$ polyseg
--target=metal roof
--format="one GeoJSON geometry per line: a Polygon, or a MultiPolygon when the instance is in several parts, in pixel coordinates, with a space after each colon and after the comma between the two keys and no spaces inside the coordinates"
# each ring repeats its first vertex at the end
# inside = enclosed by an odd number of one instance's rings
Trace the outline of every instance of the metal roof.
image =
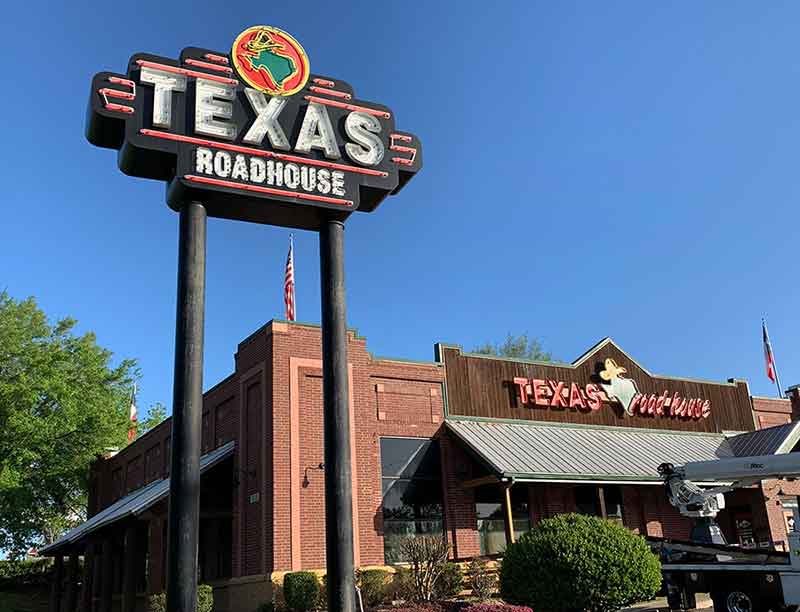
{"type": "Polygon", "coordinates": [[[695,461],[703,461],[736,456],[725,434],[704,434],[630,428],[552,424],[537,422],[523,423],[515,421],[485,421],[449,418],[445,421],[448,429],[474,452],[498,477],[526,481],[577,482],[595,481],[612,482],[661,482],[656,469],[663,462],[678,464],[695,461]]]}
{"type": "Polygon", "coordinates": [[[728,442],[736,455],[742,457],[788,453],[792,451],[800,438],[800,421],[797,421],[749,432],[728,438],[728,442]]]}
{"type": "MultiPolygon", "coordinates": [[[[169,495],[170,478],[162,478],[130,493],[96,514],[80,525],[68,532],[58,540],[52,544],[40,549],[40,554],[46,555],[54,552],[58,549],[78,541],[85,536],[104,526],[130,516],[136,517],[169,495]]],[[[235,447],[235,441],[231,441],[226,444],[202,456],[200,460],[200,470],[201,474],[232,454],[235,447]]]]}

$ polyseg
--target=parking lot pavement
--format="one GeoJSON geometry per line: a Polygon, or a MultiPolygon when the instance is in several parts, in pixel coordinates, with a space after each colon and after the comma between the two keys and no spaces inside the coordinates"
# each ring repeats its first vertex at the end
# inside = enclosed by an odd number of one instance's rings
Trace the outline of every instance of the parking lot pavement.
{"type": "MultiPolygon", "coordinates": [[[[668,612],[669,610],[667,603],[666,598],[658,598],[647,602],[643,602],[625,609],[620,612],[668,612]]],[[[709,596],[697,594],[697,610],[709,610],[714,606],[709,596]]]]}

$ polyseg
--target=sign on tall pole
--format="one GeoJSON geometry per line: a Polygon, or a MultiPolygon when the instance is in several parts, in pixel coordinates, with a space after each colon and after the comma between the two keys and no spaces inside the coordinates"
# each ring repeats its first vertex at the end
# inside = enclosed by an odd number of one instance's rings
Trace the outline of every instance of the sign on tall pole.
{"type": "Polygon", "coordinates": [[[344,222],[354,211],[373,212],[386,197],[398,192],[422,166],[421,144],[415,135],[396,129],[393,111],[379,103],[357,99],[352,86],[336,77],[312,74],[306,50],[290,34],[270,26],[253,26],[237,36],[229,52],[187,46],[177,60],[144,53],[133,54],[124,73],[100,72],[92,79],[86,133],[90,143],[119,151],[118,166],[125,174],[167,182],[167,205],[179,213],[178,281],[167,568],[167,605],[170,612],[195,612],[199,509],[206,216],[317,231],[320,236],[327,563],[330,611],[351,612],[355,609],[351,462],[350,458],[344,267],[344,222]]]}

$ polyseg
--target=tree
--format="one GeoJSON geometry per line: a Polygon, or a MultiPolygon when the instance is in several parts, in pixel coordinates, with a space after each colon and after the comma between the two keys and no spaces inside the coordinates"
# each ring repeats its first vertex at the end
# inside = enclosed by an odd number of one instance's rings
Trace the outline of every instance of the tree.
{"type": "Polygon", "coordinates": [[[474,353],[537,361],[551,361],[552,357],[551,353],[544,351],[538,339],[529,337],[527,333],[516,336],[509,333],[503,344],[498,344],[486,343],[477,347],[473,351],[474,353]]]}
{"type": "Polygon", "coordinates": [[[90,462],[111,448],[120,448],[126,442],[129,403],[133,380],[137,373],[134,360],[124,360],[113,367],[111,351],[97,345],[94,333],[77,336],[73,332],[76,321],[68,317],[51,324],[32,298],[17,302],[4,291],[0,295],[0,548],[13,552],[52,542],[66,529],[84,519],[90,462]]]}
{"type": "Polygon", "coordinates": [[[139,422],[137,430],[137,438],[145,434],[157,426],[167,418],[166,408],[160,401],[155,404],[151,405],[147,412],[146,418],[140,422],[139,422]]]}

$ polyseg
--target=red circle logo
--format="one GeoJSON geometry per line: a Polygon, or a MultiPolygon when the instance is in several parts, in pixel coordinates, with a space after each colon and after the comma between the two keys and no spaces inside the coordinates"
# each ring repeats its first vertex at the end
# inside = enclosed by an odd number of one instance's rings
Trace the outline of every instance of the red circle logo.
{"type": "Polygon", "coordinates": [[[253,26],[242,32],[234,42],[231,53],[232,60],[237,72],[242,79],[253,88],[273,96],[289,96],[296,93],[305,86],[310,74],[310,70],[308,57],[301,45],[288,33],[270,26],[253,26]]]}

